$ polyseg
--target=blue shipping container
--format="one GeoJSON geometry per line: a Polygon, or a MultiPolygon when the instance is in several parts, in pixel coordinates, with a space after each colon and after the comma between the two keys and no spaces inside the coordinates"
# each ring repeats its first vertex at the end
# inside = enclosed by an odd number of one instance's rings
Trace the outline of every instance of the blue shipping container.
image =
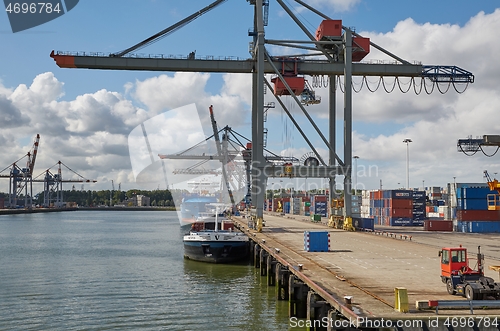
{"type": "Polygon", "coordinates": [[[484,199],[463,199],[463,210],[488,210],[487,202],[486,198],[484,199]]]}
{"type": "Polygon", "coordinates": [[[416,200],[423,200],[425,201],[426,194],[425,191],[413,191],[413,198],[414,202],[416,200]]]}
{"type": "Polygon", "coordinates": [[[413,224],[413,219],[411,218],[391,218],[393,217],[389,218],[389,225],[392,226],[412,226],[413,224]]]}
{"type": "Polygon", "coordinates": [[[464,188],[463,191],[463,198],[466,199],[486,199],[487,195],[495,192],[490,191],[489,188],[464,188]]]}
{"type": "Polygon", "coordinates": [[[374,219],[370,218],[353,218],[353,227],[355,227],[357,229],[365,229],[374,230],[374,219]]]}
{"type": "Polygon", "coordinates": [[[329,241],[330,241],[329,235],[328,231],[304,231],[304,250],[310,252],[325,252],[329,251],[330,245],[329,241]]]}
{"type": "Polygon", "coordinates": [[[500,233],[500,221],[457,221],[457,232],[474,233],[500,233]]]}
{"type": "Polygon", "coordinates": [[[284,202],[284,213],[290,213],[290,202],[284,202]]]}
{"type": "Polygon", "coordinates": [[[412,225],[415,226],[423,226],[424,224],[424,220],[423,218],[421,219],[413,219],[412,225]]]}

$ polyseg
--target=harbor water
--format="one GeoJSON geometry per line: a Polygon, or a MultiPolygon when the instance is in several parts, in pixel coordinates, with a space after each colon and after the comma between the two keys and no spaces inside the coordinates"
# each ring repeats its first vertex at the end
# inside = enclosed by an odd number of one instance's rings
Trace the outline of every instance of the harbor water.
{"type": "Polygon", "coordinates": [[[267,286],[266,281],[253,266],[246,263],[235,265],[216,265],[191,261],[183,259],[182,232],[175,212],[145,211],[72,211],[64,212],[0,216],[0,330],[285,330],[289,330],[288,303],[276,300],[274,288],[267,286]]]}

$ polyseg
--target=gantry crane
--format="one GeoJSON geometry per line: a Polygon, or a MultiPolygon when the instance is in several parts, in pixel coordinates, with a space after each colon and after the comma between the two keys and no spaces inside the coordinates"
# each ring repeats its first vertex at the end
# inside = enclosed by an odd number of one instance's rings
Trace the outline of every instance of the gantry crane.
{"type": "Polygon", "coordinates": [[[40,139],[40,135],[37,134],[31,150],[23,157],[15,162],[10,167],[10,173],[7,175],[2,175],[1,173],[9,168],[8,167],[0,171],[0,178],[9,178],[9,197],[8,206],[11,208],[16,208],[18,202],[18,198],[24,193],[24,207],[28,209],[32,209],[32,198],[33,194],[32,181],[32,177],[36,158],[40,139]],[[19,162],[24,159],[26,157],[26,167],[22,168],[18,166],[19,162]],[[28,185],[29,187],[29,195],[28,192],[28,185]]]}
{"type": "MultiPolygon", "coordinates": [[[[163,153],[159,155],[160,159],[171,159],[198,160],[200,161],[186,168],[178,168],[173,170],[173,174],[188,175],[222,175],[222,184],[227,191],[229,200],[233,191],[241,191],[246,188],[244,202],[250,203],[250,178],[251,158],[252,150],[250,140],[227,125],[221,129],[218,129],[212,105],[209,110],[213,134],[201,142],[179,153],[167,155],[163,153]],[[212,139],[215,140],[217,150],[216,154],[195,152],[195,148],[212,139]],[[217,161],[222,167],[212,168],[204,168],[203,166],[210,161],[217,161]]],[[[267,154],[265,157],[267,162],[278,165],[285,163],[289,163],[298,164],[299,160],[293,157],[283,157],[266,150],[267,154]]],[[[232,205],[239,201],[231,201],[232,205]]]]}
{"type": "Polygon", "coordinates": [[[491,157],[495,155],[498,151],[500,147],[500,135],[483,135],[483,138],[473,138],[470,136],[466,139],[459,139],[457,143],[457,151],[462,152],[468,156],[471,156],[475,154],[480,150],[485,156],[491,157]],[[487,154],[483,147],[496,147],[496,151],[490,154],[487,154]]]}
{"type": "MultiPolygon", "coordinates": [[[[483,135],[483,138],[473,138],[470,136],[466,139],[459,139],[457,143],[457,150],[469,156],[475,155],[479,150],[485,155],[489,157],[493,156],[497,153],[500,148],[500,135],[483,135]],[[482,147],[496,147],[496,149],[493,153],[489,154],[482,147]]],[[[496,178],[492,180],[486,169],[485,169],[484,174],[487,181],[489,187],[491,191],[497,191],[499,194],[487,194],[487,200],[488,210],[500,210],[500,184],[496,178]]]]}
{"type": "Polygon", "coordinates": [[[66,165],[59,160],[56,164],[34,178],[33,177],[33,182],[44,182],[44,198],[43,207],[49,208],[53,206],[57,208],[63,208],[63,190],[62,183],[95,183],[96,180],[87,179],[82,176],[71,169],[66,165]],[[63,179],[61,166],[63,166],[73,174],[76,175],[79,179],[63,179]],[[57,165],[57,173],[54,173],[53,170],[57,165]]]}
{"type": "MultiPolygon", "coordinates": [[[[252,37],[250,59],[233,60],[208,58],[204,59],[191,56],[184,58],[165,58],[161,56],[139,57],[117,57],[112,54],[57,52],[52,51],[51,56],[60,68],[83,68],[92,69],[205,72],[247,73],[252,75],[252,167],[252,203],[255,208],[255,216],[258,224],[262,224],[265,188],[268,177],[292,177],[325,178],[330,179],[329,191],[332,199],[335,189],[335,175],[344,176],[344,192],[351,192],[352,152],[352,76],[408,77],[412,80],[421,79],[420,92],[423,85],[428,93],[424,80],[431,81],[432,89],[442,83],[454,86],[460,84],[474,83],[474,74],[455,66],[427,66],[420,64],[413,64],[395,55],[343,25],[341,21],[333,19],[300,0],[294,0],[297,4],[319,16],[323,20],[316,33],[310,32],[290,8],[281,0],[275,0],[305,34],[308,40],[273,40],[265,36],[265,27],[268,23],[269,0],[248,0],[249,4],[254,7],[254,25],[248,36],[252,37]],[[264,96],[265,86],[275,91],[275,97],[319,161],[310,165],[285,165],[277,166],[268,162],[264,156],[264,96]],[[313,120],[298,97],[304,92],[305,76],[318,76],[326,75],[329,83],[329,133],[327,139],[313,120]],[[329,153],[327,163],[321,157],[316,148],[291,115],[281,98],[283,96],[291,96],[325,145],[329,153]],[[343,76],[344,96],[344,138],[343,159],[338,156],[336,150],[336,107],[335,103],[337,76],[343,76]],[[369,51],[372,46],[391,58],[392,63],[365,63],[359,62],[369,51]],[[291,56],[271,56],[266,47],[266,43],[282,47],[307,50],[309,52],[291,56]],[[274,74],[275,89],[265,78],[266,74],[274,74]]],[[[161,33],[147,39],[150,44],[162,37],[161,33]]],[[[345,208],[345,217],[348,222],[351,217],[351,208],[345,208]]],[[[351,194],[345,194],[345,205],[351,205],[351,194]]]]}

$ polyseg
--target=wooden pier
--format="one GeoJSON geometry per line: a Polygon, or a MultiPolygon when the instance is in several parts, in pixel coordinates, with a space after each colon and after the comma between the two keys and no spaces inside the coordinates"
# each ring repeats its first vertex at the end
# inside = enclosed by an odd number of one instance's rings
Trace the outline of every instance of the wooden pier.
{"type": "MultiPolygon", "coordinates": [[[[252,239],[252,256],[255,267],[260,269],[261,276],[266,277],[268,285],[277,287],[277,300],[289,300],[290,327],[303,326],[311,330],[387,329],[406,330],[500,330],[500,309],[441,309],[437,310],[428,307],[428,301],[453,300],[468,302],[462,297],[449,295],[440,278],[440,261],[437,253],[442,247],[464,245],[472,254],[480,244],[487,265],[500,265],[500,234],[469,234],[445,232],[426,232],[418,228],[379,228],[377,232],[350,232],[329,228],[325,224],[311,222],[306,216],[269,214],[265,218],[265,226],[260,234],[252,228],[248,217],[234,217],[235,224],[252,239]],[[304,250],[304,231],[328,231],[330,235],[330,250],[326,252],[308,252],[304,250]]],[[[485,275],[498,281],[499,274],[485,267],[485,275]]]]}

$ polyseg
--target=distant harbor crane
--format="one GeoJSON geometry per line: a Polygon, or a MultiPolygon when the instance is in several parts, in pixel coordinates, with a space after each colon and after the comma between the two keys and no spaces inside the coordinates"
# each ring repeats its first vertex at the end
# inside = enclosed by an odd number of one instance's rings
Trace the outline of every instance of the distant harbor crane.
{"type": "Polygon", "coordinates": [[[9,178],[9,200],[7,206],[10,208],[16,208],[18,203],[18,198],[24,193],[24,207],[31,210],[32,206],[33,189],[32,186],[32,177],[39,144],[40,139],[40,135],[37,134],[31,150],[24,156],[20,159],[11,164],[12,165],[0,171],[0,178],[9,178]],[[26,157],[26,167],[22,168],[18,166],[19,162],[24,159],[26,157]],[[10,167],[10,171],[8,175],[1,173],[7,169],[10,167]],[[29,195],[28,192],[28,186],[29,188],[29,195]]]}

